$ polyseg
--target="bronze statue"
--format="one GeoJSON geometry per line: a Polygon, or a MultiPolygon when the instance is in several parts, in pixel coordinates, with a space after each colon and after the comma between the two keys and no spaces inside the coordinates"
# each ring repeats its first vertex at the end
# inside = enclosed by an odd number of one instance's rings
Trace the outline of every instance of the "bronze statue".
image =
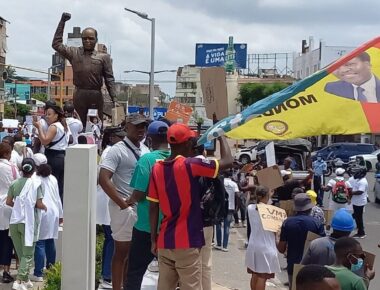
{"type": "Polygon", "coordinates": [[[88,109],[98,109],[98,115],[103,122],[103,106],[104,102],[101,90],[103,83],[103,78],[110,96],[113,102],[115,102],[115,86],[111,59],[109,54],[96,51],[95,47],[98,40],[97,35],[97,31],[93,28],[87,28],[82,31],[82,47],[69,47],[63,44],[63,35],[65,22],[71,19],[70,13],[63,13],[55,33],[52,45],[53,49],[59,53],[71,63],[73,70],[73,81],[75,88],[73,101],[75,109],[78,113],[83,124],[86,124],[88,109]]]}

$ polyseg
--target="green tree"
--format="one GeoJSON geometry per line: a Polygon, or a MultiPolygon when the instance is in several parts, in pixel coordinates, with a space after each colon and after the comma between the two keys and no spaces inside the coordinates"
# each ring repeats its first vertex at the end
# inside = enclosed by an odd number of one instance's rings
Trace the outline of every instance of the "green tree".
{"type": "Polygon", "coordinates": [[[34,93],[36,94],[32,94],[31,98],[45,103],[48,99],[48,95],[45,93],[34,93]]]}
{"type": "MultiPolygon", "coordinates": [[[[6,103],[4,107],[4,118],[14,119],[15,118],[14,105],[15,104],[6,103]]],[[[18,104],[16,105],[17,109],[17,116],[24,117],[29,114],[30,110],[30,106],[21,104],[18,104]]]]}
{"type": "Polygon", "coordinates": [[[248,84],[243,84],[240,88],[240,97],[237,99],[242,106],[245,107],[249,106],[254,103],[260,100],[265,98],[270,95],[282,90],[287,87],[288,87],[289,84],[283,83],[272,83],[268,84],[258,83],[246,83],[248,84]]]}

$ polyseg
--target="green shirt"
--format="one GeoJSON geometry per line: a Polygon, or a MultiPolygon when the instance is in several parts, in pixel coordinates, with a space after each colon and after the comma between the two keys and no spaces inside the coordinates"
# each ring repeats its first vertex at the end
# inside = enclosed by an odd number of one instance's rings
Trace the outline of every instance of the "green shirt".
{"type": "MultiPolygon", "coordinates": [[[[131,187],[139,191],[144,192],[147,196],[148,190],[150,177],[153,165],[159,160],[167,159],[170,155],[170,151],[159,150],[155,150],[142,156],[137,163],[135,170],[130,183],[131,187]]],[[[137,209],[137,213],[138,219],[134,226],[138,230],[150,233],[149,210],[149,202],[145,197],[142,201],[138,202],[137,209]]],[[[161,212],[160,212],[158,225],[160,224],[163,216],[161,212]]]]}
{"type": "Polygon", "coordinates": [[[340,285],[342,290],[367,290],[367,288],[362,278],[355,274],[344,266],[327,266],[327,268],[331,270],[336,276],[336,278],[338,281],[340,285]]]}

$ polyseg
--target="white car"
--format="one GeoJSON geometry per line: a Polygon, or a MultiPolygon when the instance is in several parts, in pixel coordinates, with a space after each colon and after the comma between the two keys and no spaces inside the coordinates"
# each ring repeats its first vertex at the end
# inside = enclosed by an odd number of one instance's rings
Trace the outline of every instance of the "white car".
{"type": "Polygon", "coordinates": [[[246,164],[252,161],[256,161],[257,157],[257,154],[256,145],[250,147],[238,149],[234,156],[236,160],[237,160],[243,164],[246,164]]]}
{"type": "Polygon", "coordinates": [[[365,165],[368,171],[373,170],[376,168],[377,159],[377,155],[380,154],[380,149],[379,149],[369,154],[363,154],[351,156],[349,159],[350,163],[352,161],[359,161],[359,163],[364,163],[359,165],[365,165]]]}

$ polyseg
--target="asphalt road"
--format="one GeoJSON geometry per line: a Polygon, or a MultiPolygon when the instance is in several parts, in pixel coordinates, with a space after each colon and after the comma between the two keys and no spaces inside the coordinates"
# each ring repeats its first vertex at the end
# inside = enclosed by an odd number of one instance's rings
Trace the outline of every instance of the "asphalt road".
{"type": "MultiPolygon", "coordinates": [[[[217,250],[213,250],[213,279],[215,282],[231,289],[245,290],[249,290],[250,275],[246,273],[245,262],[245,250],[243,246],[246,235],[246,228],[232,228],[230,235],[229,252],[222,252],[217,250]]],[[[374,279],[370,284],[370,290],[380,290],[380,248],[377,246],[380,242],[380,205],[373,202],[374,198],[373,190],[374,184],[374,180],[373,173],[368,173],[367,178],[369,182],[369,189],[370,187],[369,197],[372,202],[367,205],[365,209],[364,219],[367,238],[359,240],[363,249],[378,256],[375,260],[375,270],[379,271],[374,279]]],[[[273,285],[266,289],[288,289],[281,284],[287,281],[287,276],[286,271],[282,271],[275,279],[270,281],[273,285]]],[[[286,261],[280,253],[280,263],[282,268],[286,268],[286,261]]],[[[325,195],[325,204],[327,205],[327,198],[328,194],[325,195]]]]}

